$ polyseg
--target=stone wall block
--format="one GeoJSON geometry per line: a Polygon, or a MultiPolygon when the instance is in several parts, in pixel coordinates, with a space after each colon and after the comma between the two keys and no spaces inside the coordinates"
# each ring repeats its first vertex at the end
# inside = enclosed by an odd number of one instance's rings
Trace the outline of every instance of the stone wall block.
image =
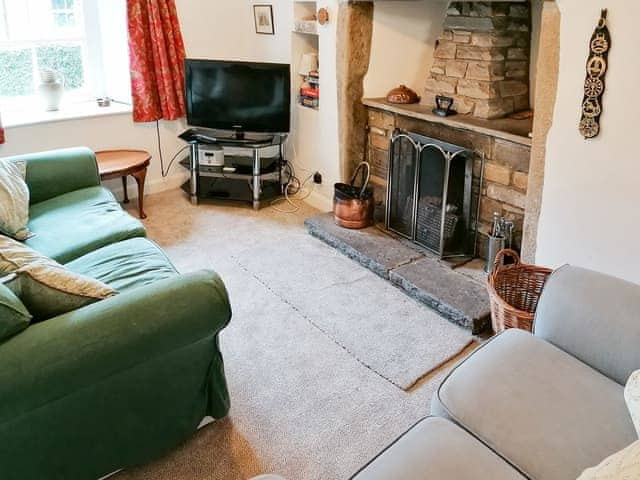
{"type": "Polygon", "coordinates": [[[508,47],[512,46],[515,40],[513,37],[504,35],[497,35],[496,33],[488,32],[477,32],[472,35],[471,40],[471,45],[482,47],[508,47]]]}
{"type": "Polygon", "coordinates": [[[444,23],[444,30],[461,30],[474,32],[479,31],[483,31],[506,30],[510,22],[507,17],[488,17],[466,16],[447,16],[444,23]]]}
{"type": "Polygon", "coordinates": [[[456,58],[456,54],[457,46],[455,43],[448,41],[440,41],[437,46],[434,52],[434,57],[442,59],[452,59],[456,58]]]}
{"type": "Polygon", "coordinates": [[[505,70],[503,62],[486,62],[480,61],[478,62],[469,62],[466,74],[466,78],[470,80],[491,81],[497,81],[505,79],[505,70]]]}
{"type": "Polygon", "coordinates": [[[471,32],[465,31],[453,31],[453,41],[458,44],[467,44],[471,42],[471,32]]]}
{"type": "Polygon", "coordinates": [[[500,139],[495,139],[493,155],[491,157],[493,161],[509,166],[515,171],[528,172],[531,153],[531,148],[527,146],[500,139]]]}
{"type": "Polygon", "coordinates": [[[514,18],[529,19],[530,13],[530,8],[528,4],[524,3],[525,4],[513,4],[509,5],[509,16],[514,18]]]}
{"type": "Polygon", "coordinates": [[[454,103],[453,108],[457,113],[462,114],[468,114],[473,112],[475,108],[475,101],[464,96],[458,95],[453,95],[454,103]]]}
{"type": "Polygon", "coordinates": [[[476,106],[473,114],[477,117],[487,119],[494,119],[501,118],[513,112],[514,110],[514,103],[512,98],[494,98],[492,99],[476,101],[476,106]]]}
{"type": "Polygon", "coordinates": [[[473,46],[461,45],[457,47],[456,58],[464,60],[498,61],[504,60],[505,56],[502,50],[497,48],[489,48],[473,46]]]}
{"type": "Polygon", "coordinates": [[[440,36],[439,39],[439,41],[452,41],[453,39],[453,32],[450,30],[444,30],[440,36]]]}
{"type": "Polygon", "coordinates": [[[514,105],[514,111],[518,112],[519,111],[528,110],[530,107],[530,98],[528,94],[524,95],[522,95],[513,97],[514,105]]]}
{"type": "Polygon", "coordinates": [[[517,188],[521,190],[526,192],[528,185],[528,174],[523,172],[513,172],[512,185],[517,188]]]}
{"type": "Polygon", "coordinates": [[[487,183],[487,197],[508,204],[524,209],[526,205],[526,196],[525,194],[514,189],[497,184],[491,183],[487,183]]]}
{"type": "Polygon", "coordinates": [[[488,181],[498,183],[506,186],[510,185],[511,181],[511,170],[506,166],[491,162],[485,162],[485,179],[488,181]]]}
{"type": "Polygon", "coordinates": [[[371,132],[369,136],[371,146],[381,150],[388,150],[389,146],[389,139],[386,135],[381,135],[371,132]]]}
{"type": "Polygon", "coordinates": [[[457,93],[475,99],[490,99],[494,98],[499,94],[497,82],[490,82],[473,80],[463,79],[459,79],[458,84],[457,93]]]}
{"type": "Polygon", "coordinates": [[[467,72],[468,63],[467,61],[453,60],[447,60],[445,70],[446,75],[450,77],[463,78],[466,76],[467,72]]]}
{"type": "Polygon", "coordinates": [[[446,60],[435,58],[429,72],[438,75],[444,75],[446,72],[446,60]]]}
{"type": "Polygon", "coordinates": [[[517,47],[515,48],[509,48],[507,52],[507,59],[510,60],[515,60],[528,61],[528,51],[523,48],[517,47]]]}
{"type": "Polygon", "coordinates": [[[529,64],[525,61],[508,61],[504,63],[505,69],[505,78],[528,78],[529,72],[529,64]]]}
{"type": "Polygon", "coordinates": [[[524,95],[528,93],[528,85],[526,82],[517,80],[507,80],[500,82],[500,94],[503,98],[506,97],[511,97],[515,96],[524,95]]]}
{"type": "Polygon", "coordinates": [[[486,197],[482,197],[480,203],[480,220],[489,223],[493,222],[493,214],[496,213],[503,215],[502,203],[496,200],[486,197]]]}
{"type": "Polygon", "coordinates": [[[453,78],[445,77],[438,78],[431,78],[427,80],[426,87],[427,90],[438,92],[438,94],[452,94],[456,93],[457,79],[453,78]]]}
{"type": "Polygon", "coordinates": [[[372,175],[376,176],[385,180],[387,176],[388,162],[388,152],[377,148],[373,148],[369,147],[369,162],[371,166],[372,171],[372,175]]]}
{"type": "Polygon", "coordinates": [[[368,122],[369,126],[378,128],[389,132],[395,130],[395,118],[393,114],[385,111],[368,108],[368,122]]]}

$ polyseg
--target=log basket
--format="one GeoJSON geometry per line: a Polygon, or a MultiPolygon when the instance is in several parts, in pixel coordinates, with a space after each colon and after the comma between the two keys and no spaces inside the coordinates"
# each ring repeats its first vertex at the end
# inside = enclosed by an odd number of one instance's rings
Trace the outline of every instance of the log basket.
{"type": "Polygon", "coordinates": [[[488,287],[492,316],[492,326],[495,333],[499,333],[508,328],[518,328],[531,332],[533,328],[533,322],[539,299],[547,279],[553,270],[539,266],[523,264],[517,252],[510,249],[504,249],[498,252],[494,261],[494,268],[488,279],[488,287]],[[514,260],[514,264],[504,265],[504,260],[508,256],[514,260]]]}

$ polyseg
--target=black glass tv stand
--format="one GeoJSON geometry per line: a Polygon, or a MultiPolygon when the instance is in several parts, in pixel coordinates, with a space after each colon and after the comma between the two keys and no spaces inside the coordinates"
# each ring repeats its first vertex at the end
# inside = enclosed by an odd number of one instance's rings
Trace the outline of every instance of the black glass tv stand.
{"type": "Polygon", "coordinates": [[[181,163],[190,173],[189,181],[183,187],[189,195],[191,203],[197,205],[200,198],[226,198],[232,200],[249,200],[255,210],[259,209],[262,201],[268,197],[274,198],[282,194],[282,170],[284,163],[281,148],[287,136],[286,133],[261,137],[251,136],[241,139],[215,135],[206,130],[191,129],[178,136],[190,144],[190,156],[181,163]],[[208,145],[217,145],[224,148],[225,166],[199,165],[199,147],[208,145]],[[246,195],[236,195],[237,191],[233,189],[232,184],[243,184],[237,180],[247,182],[249,189],[246,195]],[[265,158],[262,153],[271,148],[276,154],[265,158]],[[220,188],[214,193],[209,186],[213,183],[220,188]],[[250,150],[250,157],[246,154],[250,150]],[[218,192],[228,192],[223,194],[218,192]]]}

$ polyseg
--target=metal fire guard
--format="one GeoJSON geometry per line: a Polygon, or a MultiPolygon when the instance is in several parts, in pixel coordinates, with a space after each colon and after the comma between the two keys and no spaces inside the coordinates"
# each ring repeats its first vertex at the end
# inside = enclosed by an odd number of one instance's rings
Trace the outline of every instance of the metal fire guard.
{"type": "Polygon", "coordinates": [[[475,256],[480,189],[478,183],[474,189],[473,171],[474,153],[464,148],[418,134],[396,130],[390,140],[385,221],[387,229],[406,238],[443,258],[475,256]]]}

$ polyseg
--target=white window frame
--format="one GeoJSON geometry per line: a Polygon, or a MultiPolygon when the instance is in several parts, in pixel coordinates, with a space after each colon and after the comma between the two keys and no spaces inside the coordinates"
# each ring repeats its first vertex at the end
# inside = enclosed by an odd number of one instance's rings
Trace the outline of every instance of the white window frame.
{"type": "MultiPolygon", "coordinates": [[[[35,110],[38,100],[35,88],[38,84],[40,77],[36,56],[36,47],[53,43],[60,44],[81,44],[84,80],[84,84],[82,88],[65,92],[64,103],[79,103],[92,101],[99,97],[108,96],[107,87],[105,79],[105,68],[103,56],[103,36],[100,26],[99,14],[101,8],[109,8],[114,0],[76,0],[80,15],[81,23],[76,34],[52,38],[44,38],[20,40],[7,40],[0,38],[0,48],[31,48],[33,57],[34,92],[30,95],[19,97],[0,97],[0,111],[35,110]],[[100,2],[104,3],[99,7],[100,2]]],[[[4,16],[0,15],[0,21],[5,22],[4,16]]],[[[50,13],[61,11],[52,8],[50,13]]],[[[79,13],[74,7],[73,13],[79,13]]],[[[128,97],[121,100],[127,101],[128,97]]]]}

